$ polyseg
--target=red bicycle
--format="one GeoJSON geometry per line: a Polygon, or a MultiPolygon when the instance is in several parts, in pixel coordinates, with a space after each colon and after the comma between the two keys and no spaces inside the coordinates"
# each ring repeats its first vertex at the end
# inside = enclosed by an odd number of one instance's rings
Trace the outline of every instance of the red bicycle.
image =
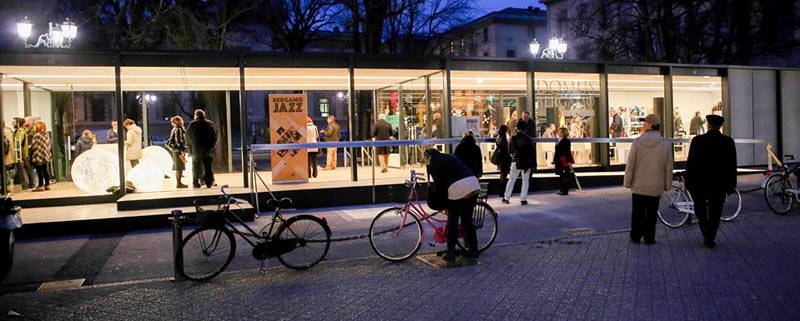
{"type": "MultiPolygon", "coordinates": [[[[389,261],[403,261],[415,255],[424,241],[424,230],[421,221],[427,222],[429,226],[435,230],[433,246],[437,243],[446,243],[446,217],[442,219],[435,217],[443,212],[434,212],[429,215],[421,204],[416,189],[419,182],[425,180],[420,174],[411,169],[410,179],[405,179],[405,185],[410,189],[407,203],[402,207],[391,207],[380,212],[372,221],[369,232],[370,243],[376,254],[389,261]]],[[[486,203],[486,193],[482,190],[473,212],[473,220],[477,233],[479,253],[489,248],[496,238],[498,226],[497,221],[498,213],[486,203]]],[[[458,246],[462,249],[466,248],[463,235],[463,231],[459,225],[458,246]]]]}

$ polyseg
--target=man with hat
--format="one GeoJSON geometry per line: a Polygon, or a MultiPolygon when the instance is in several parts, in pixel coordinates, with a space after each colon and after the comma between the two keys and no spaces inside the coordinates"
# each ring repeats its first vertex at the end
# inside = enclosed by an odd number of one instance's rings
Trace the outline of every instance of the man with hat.
{"type": "Polygon", "coordinates": [[[630,239],[631,243],[640,243],[643,237],[646,244],[655,244],[656,219],[660,198],[663,192],[671,189],[673,165],[672,145],[664,139],[660,131],[661,124],[660,117],[656,114],[650,114],[640,120],[643,124],[643,134],[632,143],[625,170],[624,187],[631,189],[632,195],[632,209],[630,239]]]}
{"type": "Polygon", "coordinates": [[[721,115],[706,115],[706,121],[707,133],[692,138],[686,168],[686,186],[694,201],[694,208],[704,240],[704,245],[709,248],[715,248],[715,237],[719,226],[722,209],[727,194],[734,193],[737,182],[737,165],[736,150],[734,140],[719,131],[725,121],[721,115]]]}

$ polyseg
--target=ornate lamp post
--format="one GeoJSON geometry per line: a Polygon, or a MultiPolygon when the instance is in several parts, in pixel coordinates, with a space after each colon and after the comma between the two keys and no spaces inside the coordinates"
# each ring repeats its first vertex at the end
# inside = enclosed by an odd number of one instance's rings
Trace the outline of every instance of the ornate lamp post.
{"type": "MultiPolygon", "coordinates": [[[[567,43],[561,38],[554,37],[549,40],[548,47],[543,50],[541,55],[538,59],[563,59],[565,54],[567,50],[567,43]]],[[[535,58],[539,52],[540,48],[539,42],[535,39],[529,44],[529,48],[533,58],[535,58]]]]}
{"type": "Polygon", "coordinates": [[[51,48],[70,48],[71,44],[71,41],[77,37],[77,25],[67,19],[61,24],[49,22],[48,25],[48,32],[39,36],[37,41],[35,44],[31,44],[27,41],[32,32],[33,25],[26,16],[24,19],[17,23],[17,28],[18,34],[24,41],[26,48],[36,48],[40,47],[51,48]]]}

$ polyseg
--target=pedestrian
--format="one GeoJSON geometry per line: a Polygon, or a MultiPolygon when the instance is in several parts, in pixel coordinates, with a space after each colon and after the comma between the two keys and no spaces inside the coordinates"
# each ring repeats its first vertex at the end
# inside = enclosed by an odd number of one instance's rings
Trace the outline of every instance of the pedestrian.
{"type": "MultiPolygon", "coordinates": [[[[374,140],[381,141],[390,140],[392,136],[392,126],[384,119],[386,118],[385,114],[379,114],[379,120],[375,123],[372,135],[374,140]]],[[[391,149],[392,148],[389,146],[376,147],[376,153],[379,159],[381,167],[381,172],[384,173],[388,172],[388,160],[391,149]]]]}
{"type": "Polygon", "coordinates": [[[118,125],[117,121],[112,121],[111,124],[111,129],[109,129],[106,133],[106,139],[107,143],[117,143],[118,141],[118,125]]]}
{"type": "Polygon", "coordinates": [[[513,137],[516,133],[516,128],[518,121],[518,114],[517,110],[514,110],[511,114],[510,118],[507,120],[506,125],[509,131],[509,136],[513,137]]]}
{"type": "Polygon", "coordinates": [[[555,173],[560,176],[560,191],[556,194],[564,196],[568,195],[569,188],[572,178],[572,165],[575,163],[571,151],[571,142],[569,138],[570,132],[566,127],[560,127],[557,133],[559,139],[555,147],[554,157],[555,173]]]}
{"type": "Polygon", "coordinates": [[[29,151],[29,155],[24,161],[24,167],[28,177],[29,187],[27,187],[32,189],[36,187],[37,177],[37,172],[32,162],[32,157],[31,145],[36,132],[34,125],[35,119],[31,116],[26,116],[24,119],[24,123],[26,138],[25,142],[29,151]]]}
{"type": "Polygon", "coordinates": [[[477,144],[472,132],[473,131],[468,131],[462,138],[460,142],[455,148],[454,155],[465,164],[470,171],[478,178],[482,177],[483,171],[483,162],[481,150],[477,144]]]}
{"type": "Polygon", "coordinates": [[[526,125],[524,130],[527,135],[532,138],[537,137],[538,133],[535,122],[531,117],[531,113],[528,111],[523,111],[522,114],[522,118],[519,122],[524,122],[526,125]]]}
{"type": "Polygon", "coordinates": [[[631,189],[632,195],[632,206],[630,240],[634,243],[640,243],[642,236],[646,244],[654,244],[656,219],[660,198],[663,192],[671,190],[672,184],[673,158],[671,144],[665,140],[660,132],[661,124],[660,117],[655,114],[650,114],[639,121],[643,123],[643,134],[634,140],[631,147],[625,170],[624,187],[631,189]]]}
{"type": "Polygon", "coordinates": [[[94,140],[94,136],[90,130],[87,129],[82,132],[82,134],[76,143],[75,150],[75,154],[73,159],[77,159],[78,156],[92,148],[95,142],[94,140]]]}
{"type": "Polygon", "coordinates": [[[32,191],[36,192],[46,190],[50,190],[50,176],[47,168],[51,162],[52,158],[50,139],[47,133],[46,124],[41,121],[36,121],[34,124],[35,134],[34,134],[30,148],[30,152],[32,156],[32,163],[37,173],[38,179],[38,186],[32,191]]]}
{"type": "Polygon", "coordinates": [[[175,115],[170,120],[173,127],[169,137],[165,145],[170,149],[173,160],[173,169],[176,173],[176,188],[187,188],[188,186],[182,182],[183,172],[185,169],[186,159],[185,155],[187,151],[186,134],[183,117],[175,115]]]}
{"type": "MultiPolygon", "coordinates": [[[[341,128],[339,124],[335,121],[335,116],[330,114],[327,118],[327,123],[328,125],[327,129],[320,131],[324,138],[326,142],[339,142],[341,139],[341,128]]],[[[331,170],[336,169],[337,165],[337,147],[328,147],[327,150],[326,161],[326,165],[325,170],[331,170]]],[[[316,135],[316,129],[315,132],[316,135]]]]}
{"type": "Polygon", "coordinates": [[[24,119],[16,116],[12,121],[14,141],[14,150],[16,158],[16,174],[22,190],[30,188],[29,175],[26,167],[30,164],[29,145],[27,142],[27,130],[24,125],[25,123],[24,119]]]}
{"type": "Polygon", "coordinates": [[[706,121],[700,116],[700,112],[696,111],[695,115],[690,122],[690,135],[697,136],[695,135],[700,135],[704,133],[704,125],[706,121]]]}
{"type": "Polygon", "coordinates": [[[612,106],[610,109],[610,115],[612,120],[609,129],[610,134],[612,138],[619,138],[624,136],[624,129],[622,120],[620,116],[612,106]]]}
{"type": "Polygon", "coordinates": [[[446,228],[447,238],[447,250],[443,253],[439,253],[447,263],[449,268],[456,265],[456,245],[459,232],[459,220],[464,237],[467,249],[466,253],[460,255],[473,264],[478,257],[478,248],[476,231],[473,221],[472,216],[480,189],[479,182],[470,169],[455,156],[441,153],[436,149],[428,149],[423,153],[427,164],[427,172],[432,177],[435,190],[446,195],[446,204],[447,224],[446,228]]]}
{"type": "Polygon", "coordinates": [[[505,125],[501,125],[499,129],[495,147],[497,150],[497,165],[500,172],[500,186],[504,188],[499,190],[499,197],[504,197],[505,193],[505,187],[507,183],[509,173],[511,169],[512,158],[509,151],[508,132],[508,127],[505,125]]]}
{"type": "Polygon", "coordinates": [[[214,152],[218,139],[218,129],[214,122],[206,119],[205,112],[201,109],[194,110],[194,119],[189,125],[186,131],[186,136],[189,143],[191,158],[192,156],[193,176],[193,182],[192,186],[199,189],[204,183],[208,188],[215,186],[213,168],[212,169],[214,152]]]}
{"type": "Polygon", "coordinates": [[[528,205],[527,197],[529,186],[529,182],[531,174],[531,170],[536,167],[535,150],[534,143],[531,137],[525,133],[526,124],[523,120],[517,123],[517,133],[512,139],[509,145],[509,151],[512,157],[512,161],[510,171],[510,177],[506,186],[502,202],[506,204],[510,204],[510,199],[517,177],[521,177],[522,181],[522,186],[520,196],[522,205],[528,205]]]}
{"type": "Polygon", "coordinates": [[[14,136],[11,128],[5,125],[5,122],[3,122],[3,131],[2,135],[4,160],[4,169],[6,173],[6,180],[7,184],[6,189],[6,193],[10,195],[13,188],[14,182],[14,177],[16,173],[16,154],[14,150],[14,136]]]}
{"type": "Polygon", "coordinates": [[[129,161],[132,168],[136,166],[139,162],[142,156],[142,129],[136,125],[134,120],[130,119],[126,119],[123,121],[123,125],[126,130],[126,138],[124,142],[125,146],[126,146],[125,157],[129,161]]]}
{"type": "Polygon", "coordinates": [[[673,126],[674,133],[674,137],[680,137],[685,134],[685,132],[682,119],[680,115],[679,111],[676,110],[674,113],[673,126]]]}
{"type": "Polygon", "coordinates": [[[734,192],[737,184],[737,161],[735,144],[733,139],[721,133],[720,129],[724,122],[724,117],[717,115],[706,115],[707,133],[692,138],[686,168],[686,186],[694,202],[694,212],[698,220],[701,231],[704,238],[704,245],[709,248],[715,248],[715,239],[719,226],[722,209],[726,196],[734,192]]]}
{"type": "Polygon", "coordinates": [[[544,138],[555,138],[556,136],[556,128],[555,124],[551,123],[543,133],[541,137],[544,138]]]}
{"type": "MultiPolygon", "coordinates": [[[[317,168],[318,166],[317,161],[317,157],[319,152],[319,148],[307,148],[308,160],[309,170],[308,177],[310,178],[314,177],[315,179],[318,175],[317,168]]],[[[310,117],[307,117],[307,143],[317,143],[319,139],[319,135],[317,131],[317,128],[310,117]]],[[[325,131],[319,131],[323,133],[325,131]]]]}

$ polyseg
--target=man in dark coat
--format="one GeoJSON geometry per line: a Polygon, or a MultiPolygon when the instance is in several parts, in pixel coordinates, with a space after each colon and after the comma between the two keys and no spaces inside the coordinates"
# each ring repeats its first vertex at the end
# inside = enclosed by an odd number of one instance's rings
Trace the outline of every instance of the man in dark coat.
{"type": "MultiPolygon", "coordinates": [[[[372,135],[374,140],[380,141],[385,140],[390,140],[392,135],[392,126],[385,119],[386,116],[383,114],[379,114],[379,120],[375,123],[374,128],[372,135]]],[[[381,172],[384,173],[388,172],[388,160],[391,149],[392,148],[388,146],[383,147],[376,147],[376,153],[379,159],[381,167],[381,172]]]]}
{"type": "Polygon", "coordinates": [[[538,131],[536,127],[535,121],[531,118],[531,115],[529,111],[524,111],[522,114],[522,119],[519,121],[524,121],[525,123],[525,127],[524,131],[529,137],[534,138],[538,137],[538,131]]]}
{"type": "Polygon", "coordinates": [[[455,150],[454,155],[466,165],[478,179],[483,175],[483,164],[482,155],[480,147],[476,143],[476,141],[470,130],[460,141],[455,150]]]}
{"type": "Polygon", "coordinates": [[[192,159],[193,187],[198,188],[204,184],[210,188],[214,183],[214,175],[212,166],[213,162],[214,150],[218,140],[218,130],[215,124],[211,121],[205,118],[205,112],[200,109],[196,109],[194,113],[194,119],[189,125],[186,131],[186,137],[190,146],[190,152],[192,159]]]}
{"type": "Polygon", "coordinates": [[[719,132],[725,118],[717,115],[706,115],[707,133],[694,137],[691,142],[686,169],[686,186],[693,198],[695,215],[697,216],[706,247],[711,248],[715,247],[715,238],[719,226],[722,209],[727,195],[734,192],[737,184],[737,163],[735,143],[733,139],[719,132]]]}
{"type": "Polygon", "coordinates": [[[432,177],[435,190],[447,194],[447,249],[443,256],[449,267],[455,265],[456,247],[458,235],[458,225],[460,219],[468,252],[462,256],[471,261],[478,258],[478,248],[476,230],[472,220],[472,216],[480,189],[479,181],[467,167],[455,156],[441,153],[435,149],[427,149],[424,154],[427,162],[427,173],[432,177]]]}

